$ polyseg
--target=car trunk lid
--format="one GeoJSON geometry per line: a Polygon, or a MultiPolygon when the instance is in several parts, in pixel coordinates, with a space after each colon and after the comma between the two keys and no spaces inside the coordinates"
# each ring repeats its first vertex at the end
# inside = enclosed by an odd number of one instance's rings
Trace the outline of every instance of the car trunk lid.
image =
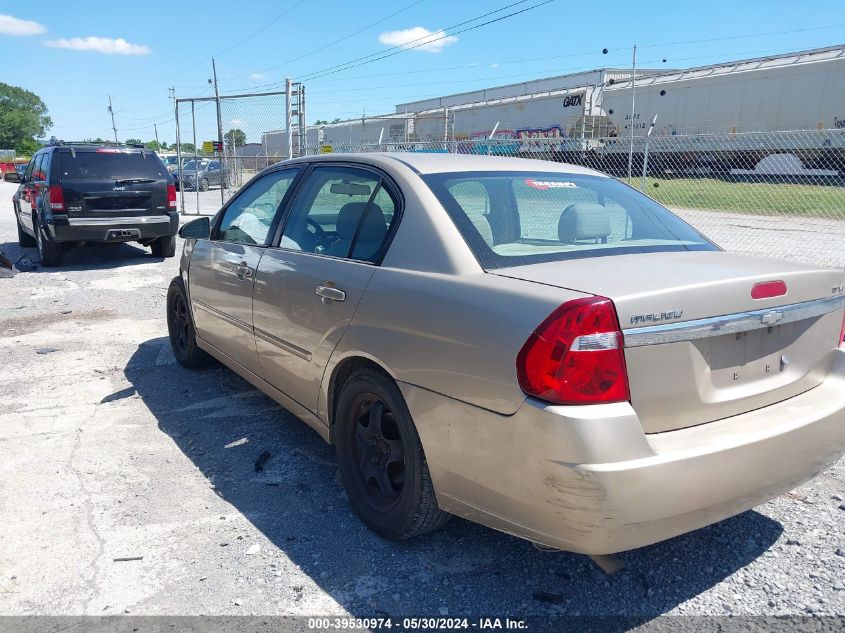
{"type": "Polygon", "coordinates": [[[604,296],[613,299],[623,331],[632,403],[646,432],[663,432],[724,418],[779,402],[817,386],[827,375],[841,325],[845,294],[845,275],[840,271],[722,252],[678,252],[599,257],[490,270],[495,274],[604,296]],[[754,285],[773,281],[785,282],[786,294],[753,300],[754,285]]]}

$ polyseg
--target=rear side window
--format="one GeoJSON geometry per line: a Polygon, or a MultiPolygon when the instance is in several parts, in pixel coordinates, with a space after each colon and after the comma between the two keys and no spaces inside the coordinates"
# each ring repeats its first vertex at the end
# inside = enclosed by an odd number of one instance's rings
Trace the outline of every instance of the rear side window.
{"type": "Polygon", "coordinates": [[[90,179],[113,180],[119,180],[135,178],[147,178],[157,180],[167,178],[167,172],[160,159],[153,152],[113,149],[102,149],[93,151],[68,150],[59,153],[59,161],[60,177],[64,180],[86,180],[90,179]]]}
{"type": "Polygon", "coordinates": [[[444,206],[483,268],[496,268],[576,258],[632,253],[719,249],[685,222],[648,197],[612,178],[556,172],[465,172],[426,175],[422,177],[444,206]]]}

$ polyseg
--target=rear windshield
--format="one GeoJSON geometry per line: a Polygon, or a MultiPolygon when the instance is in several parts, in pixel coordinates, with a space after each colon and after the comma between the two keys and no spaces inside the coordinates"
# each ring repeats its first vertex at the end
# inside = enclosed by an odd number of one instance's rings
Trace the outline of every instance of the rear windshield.
{"type": "Polygon", "coordinates": [[[425,175],[423,179],[442,203],[481,265],[489,269],[577,258],[633,253],[693,250],[719,250],[716,246],[671,212],[638,191],[612,178],[551,172],[463,172],[425,175]]]}
{"type": "Polygon", "coordinates": [[[157,180],[166,178],[166,169],[159,158],[152,152],[145,152],[133,150],[104,149],[106,150],[86,151],[74,150],[61,152],[59,165],[61,178],[70,180],[79,179],[95,179],[118,180],[134,178],[149,178],[157,180]]]}

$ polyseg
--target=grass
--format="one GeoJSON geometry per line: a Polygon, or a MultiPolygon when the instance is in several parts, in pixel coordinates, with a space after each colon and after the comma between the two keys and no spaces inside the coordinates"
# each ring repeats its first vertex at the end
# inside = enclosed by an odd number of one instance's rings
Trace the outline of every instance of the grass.
{"type": "MultiPolygon", "coordinates": [[[[668,179],[648,178],[645,192],[663,205],[676,208],[736,212],[765,215],[806,216],[841,219],[845,219],[845,186],[799,184],[730,182],[716,179],[668,179]]],[[[641,179],[635,177],[631,184],[639,188],[641,179]]]]}

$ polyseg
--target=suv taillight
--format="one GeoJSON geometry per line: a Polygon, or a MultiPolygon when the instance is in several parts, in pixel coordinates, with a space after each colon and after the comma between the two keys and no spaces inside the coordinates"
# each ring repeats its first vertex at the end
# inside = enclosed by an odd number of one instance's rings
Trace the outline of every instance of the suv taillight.
{"type": "Polygon", "coordinates": [[[168,209],[176,210],[177,206],[176,188],[174,184],[167,184],[167,205],[168,209]]]}
{"type": "Polygon", "coordinates": [[[569,301],[558,308],[531,334],[517,356],[517,371],[520,387],[528,394],[553,403],[577,405],[629,401],[630,395],[623,346],[623,338],[613,302],[608,298],[597,296],[569,301]]]}
{"type": "Polygon", "coordinates": [[[50,185],[48,189],[48,196],[51,210],[56,211],[64,211],[65,205],[62,186],[60,185],[50,185]]]}

